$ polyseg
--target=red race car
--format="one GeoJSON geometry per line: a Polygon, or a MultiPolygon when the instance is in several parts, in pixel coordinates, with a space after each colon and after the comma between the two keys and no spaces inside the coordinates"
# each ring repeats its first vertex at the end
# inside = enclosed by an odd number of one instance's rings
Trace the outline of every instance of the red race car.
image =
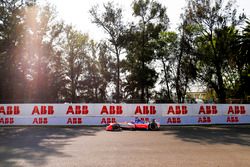
{"type": "Polygon", "coordinates": [[[159,130],[160,126],[160,125],[155,119],[151,119],[153,120],[149,122],[143,121],[136,117],[135,120],[135,121],[120,123],[110,123],[106,128],[107,131],[119,131],[123,129],[134,130],[138,129],[153,130],[151,131],[159,130]]]}

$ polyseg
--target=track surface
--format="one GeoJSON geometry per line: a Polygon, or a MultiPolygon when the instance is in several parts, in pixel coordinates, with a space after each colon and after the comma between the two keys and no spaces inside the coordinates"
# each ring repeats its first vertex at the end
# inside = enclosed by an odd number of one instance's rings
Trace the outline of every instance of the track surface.
{"type": "Polygon", "coordinates": [[[111,132],[105,132],[103,127],[79,127],[75,128],[55,127],[21,127],[17,128],[10,127],[0,128],[0,167],[35,166],[64,167],[101,166],[99,167],[125,166],[129,167],[134,166],[139,167],[152,166],[173,167],[177,166],[190,167],[250,167],[250,126],[226,127],[189,127],[162,127],[160,131],[151,132],[147,131],[133,131],[111,132]]]}

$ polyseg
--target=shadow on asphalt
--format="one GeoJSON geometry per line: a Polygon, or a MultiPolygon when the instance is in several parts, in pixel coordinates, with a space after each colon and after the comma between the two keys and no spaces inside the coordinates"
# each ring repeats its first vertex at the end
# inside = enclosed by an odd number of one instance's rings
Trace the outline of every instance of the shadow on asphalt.
{"type": "Polygon", "coordinates": [[[9,167],[9,166],[14,167],[21,165],[16,164],[16,160],[25,160],[29,162],[33,166],[44,166],[47,162],[46,158],[52,155],[57,155],[61,157],[67,157],[71,156],[60,151],[65,145],[69,145],[72,139],[79,136],[95,136],[95,133],[103,129],[99,127],[76,127],[72,128],[62,127],[18,127],[20,128],[14,127],[4,127],[6,128],[0,127],[0,166],[9,167]]]}
{"type": "Polygon", "coordinates": [[[202,144],[226,144],[224,145],[236,144],[244,146],[250,146],[250,126],[239,126],[233,127],[213,126],[212,127],[206,126],[182,126],[168,127],[166,126],[161,128],[161,132],[163,130],[165,135],[173,135],[178,138],[186,142],[192,142],[202,144]]]}

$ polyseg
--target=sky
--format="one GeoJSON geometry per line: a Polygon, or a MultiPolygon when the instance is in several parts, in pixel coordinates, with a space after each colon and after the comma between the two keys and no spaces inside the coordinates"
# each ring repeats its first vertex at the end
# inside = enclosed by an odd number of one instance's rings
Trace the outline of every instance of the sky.
{"type": "MultiPolygon", "coordinates": [[[[88,33],[91,39],[98,40],[105,39],[104,33],[102,29],[97,27],[95,24],[91,23],[91,18],[89,12],[92,6],[99,4],[100,7],[102,7],[102,4],[108,2],[108,0],[47,0],[50,4],[54,5],[58,13],[58,19],[64,20],[66,23],[71,24],[84,33],[88,33]]],[[[170,20],[170,27],[173,31],[176,28],[180,21],[180,15],[183,11],[182,9],[186,4],[186,0],[157,0],[167,8],[167,13],[170,20]]],[[[129,22],[132,18],[132,14],[131,5],[134,0],[114,0],[114,3],[123,8],[125,21],[129,22]]],[[[248,17],[250,16],[250,0],[238,0],[236,4],[237,4],[239,12],[244,10],[248,17]]],[[[41,3],[47,2],[43,0],[37,1],[41,3]]],[[[224,0],[225,3],[228,0],[224,0]]]]}
{"type": "MultiPolygon", "coordinates": [[[[58,16],[58,20],[64,20],[66,24],[71,24],[79,30],[84,33],[88,33],[90,38],[98,41],[106,38],[107,37],[102,29],[96,26],[95,24],[91,23],[91,17],[89,11],[93,6],[98,4],[101,9],[103,3],[107,3],[107,2],[112,0],[38,0],[38,3],[44,4],[47,2],[54,6],[55,6],[58,16]]],[[[183,13],[183,9],[186,5],[186,0],[156,0],[164,5],[167,9],[167,14],[170,20],[170,30],[175,30],[180,22],[180,14],[183,13]]],[[[134,0],[113,0],[115,5],[117,5],[123,9],[123,15],[125,22],[130,22],[133,18],[132,13],[132,9],[131,5],[134,0]]],[[[244,12],[250,19],[250,0],[237,0],[236,2],[238,9],[237,7],[238,12],[244,12]]],[[[197,83],[191,87],[191,91],[201,91],[205,88],[197,83]]],[[[223,0],[225,4],[229,0],[223,0]]]]}

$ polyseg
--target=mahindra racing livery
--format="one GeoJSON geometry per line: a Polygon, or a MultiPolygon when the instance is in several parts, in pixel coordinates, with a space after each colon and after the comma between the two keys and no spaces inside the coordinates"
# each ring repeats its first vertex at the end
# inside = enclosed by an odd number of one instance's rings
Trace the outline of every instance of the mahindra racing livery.
{"type": "Polygon", "coordinates": [[[134,121],[129,122],[117,123],[110,123],[106,128],[107,131],[118,131],[123,129],[134,130],[138,129],[153,130],[153,131],[155,130],[159,130],[160,126],[160,124],[154,119],[153,118],[150,122],[144,121],[142,120],[137,117],[136,117],[134,121]]]}

